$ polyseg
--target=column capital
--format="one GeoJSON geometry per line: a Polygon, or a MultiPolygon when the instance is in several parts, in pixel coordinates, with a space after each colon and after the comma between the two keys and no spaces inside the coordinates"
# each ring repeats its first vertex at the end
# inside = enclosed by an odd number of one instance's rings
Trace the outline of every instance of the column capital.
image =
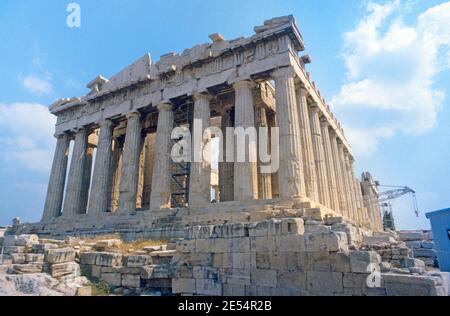
{"type": "Polygon", "coordinates": [[[103,119],[105,120],[102,120],[99,124],[100,129],[104,129],[105,128],[107,129],[112,127],[114,123],[112,120],[108,119],[103,119]]]}
{"type": "Polygon", "coordinates": [[[130,112],[126,114],[126,118],[128,119],[136,117],[140,118],[141,116],[141,114],[137,111],[134,111],[130,112]]]}
{"type": "Polygon", "coordinates": [[[85,126],[80,126],[82,127],[77,127],[72,130],[72,131],[75,135],[83,133],[87,133],[87,127],[85,126]]]}
{"type": "Polygon", "coordinates": [[[158,111],[171,111],[173,109],[173,105],[171,103],[165,102],[164,103],[158,104],[157,107],[158,111]]]}
{"type": "Polygon", "coordinates": [[[311,105],[310,108],[312,114],[319,114],[320,112],[320,111],[319,107],[315,105],[311,105]]]}
{"type": "Polygon", "coordinates": [[[210,94],[206,92],[196,92],[198,91],[192,93],[192,94],[194,101],[204,100],[211,101],[214,97],[210,94]]]}
{"type": "Polygon", "coordinates": [[[272,76],[274,79],[289,78],[295,78],[296,74],[294,69],[291,67],[282,67],[284,68],[279,68],[275,70],[272,72],[272,76]]]}
{"type": "Polygon", "coordinates": [[[56,139],[60,139],[70,137],[70,135],[65,132],[59,134],[55,134],[54,136],[56,139]]]}
{"type": "Polygon", "coordinates": [[[251,89],[255,88],[255,84],[252,81],[248,80],[243,80],[233,83],[233,87],[236,91],[236,89],[246,88],[251,89]]]}
{"type": "Polygon", "coordinates": [[[320,119],[320,124],[323,126],[329,127],[330,125],[330,123],[328,121],[325,116],[322,116],[320,119]]]}

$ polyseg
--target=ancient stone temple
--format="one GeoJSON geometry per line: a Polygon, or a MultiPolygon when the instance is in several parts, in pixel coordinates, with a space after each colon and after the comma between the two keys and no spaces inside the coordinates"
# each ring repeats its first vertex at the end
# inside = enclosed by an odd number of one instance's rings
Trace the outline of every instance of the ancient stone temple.
{"type": "MultiPolygon", "coordinates": [[[[281,208],[303,209],[319,217],[340,216],[361,227],[375,231],[382,230],[376,187],[369,173],[360,180],[355,175],[353,154],[343,129],[306,69],[310,58],[302,53],[306,48],[293,16],[270,19],[254,29],[255,33],[252,37],[227,40],[220,34],[210,35],[210,43],[198,45],[183,52],[165,54],[156,62],[147,54],[111,78],[99,76],[87,85],[91,91],[84,97],[59,100],[50,107],[51,113],[57,116],[55,153],[42,220],[38,224],[27,225],[27,230],[53,234],[72,232],[83,234],[116,231],[153,236],[177,236],[177,230],[187,224],[250,222],[273,217],[281,208]],[[227,128],[278,127],[279,167],[274,174],[261,173],[262,162],[219,162],[216,170],[209,162],[176,162],[170,157],[175,141],[172,132],[175,127],[187,127],[193,135],[205,130],[196,130],[192,120],[201,120],[203,128],[214,126],[223,131],[224,143],[237,147],[234,135],[226,132],[227,128]]],[[[269,144],[269,152],[274,150],[274,144],[269,144]]],[[[221,156],[228,155],[223,148],[221,156]]]]}

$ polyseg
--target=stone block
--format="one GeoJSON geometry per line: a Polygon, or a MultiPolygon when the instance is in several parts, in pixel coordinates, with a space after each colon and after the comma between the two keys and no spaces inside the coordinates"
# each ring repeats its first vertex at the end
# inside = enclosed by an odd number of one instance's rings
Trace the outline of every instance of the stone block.
{"type": "Polygon", "coordinates": [[[377,246],[385,244],[390,244],[395,243],[395,241],[392,237],[386,236],[364,236],[363,239],[363,244],[369,246],[377,246]]]}
{"type": "Polygon", "coordinates": [[[423,241],[421,244],[422,248],[429,249],[435,249],[435,243],[432,241],[423,241]]]}
{"type": "Polygon", "coordinates": [[[212,239],[197,239],[195,242],[195,248],[197,253],[210,253],[211,251],[211,247],[212,239]]]}
{"type": "Polygon", "coordinates": [[[105,240],[102,240],[96,241],[94,248],[100,251],[109,250],[107,249],[119,247],[122,243],[122,240],[118,239],[109,239],[105,240]]]}
{"type": "Polygon", "coordinates": [[[231,251],[232,239],[219,238],[209,239],[209,249],[207,249],[203,252],[220,253],[227,253],[231,251]]]}
{"type": "Polygon", "coordinates": [[[193,279],[175,278],[177,279],[172,279],[172,290],[173,294],[195,294],[196,292],[196,281],[197,280],[193,279]]]}
{"type": "Polygon", "coordinates": [[[246,237],[242,237],[244,238],[234,238],[230,239],[230,252],[235,253],[249,253],[250,251],[250,238],[246,237]]]}
{"type": "Polygon", "coordinates": [[[199,295],[214,296],[222,296],[222,283],[218,281],[211,279],[197,279],[195,280],[196,286],[196,290],[195,294],[199,295]]]}
{"type": "Polygon", "coordinates": [[[268,236],[268,230],[269,224],[267,221],[263,221],[263,222],[249,224],[248,228],[249,230],[249,236],[252,237],[263,237],[268,236]]]}
{"type": "Polygon", "coordinates": [[[94,265],[96,264],[97,252],[83,252],[85,253],[80,253],[80,264],[87,265],[94,265]]]}
{"type": "Polygon", "coordinates": [[[43,263],[30,263],[28,264],[16,264],[12,265],[10,270],[12,274],[27,274],[42,273],[43,269],[43,263]]]}
{"type": "Polygon", "coordinates": [[[4,254],[8,255],[17,254],[23,254],[25,251],[25,247],[21,246],[6,246],[4,247],[3,248],[4,254]]]}
{"type": "Polygon", "coordinates": [[[53,277],[58,279],[58,278],[69,275],[74,275],[75,277],[80,276],[80,267],[77,263],[73,262],[66,262],[68,263],[64,263],[52,264],[50,268],[50,275],[53,277]]]}
{"type": "Polygon", "coordinates": [[[177,251],[183,253],[190,253],[195,251],[195,240],[186,240],[185,239],[177,241],[176,248],[177,251]]]}
{"type": "Polygon", "coordinates": [[[45,261],[52,264],[61,263],[71,262],[75,260],[76,254],[75,250],[71,248],[62,248],[60,249],[50,249],[45,252],[45,261]]]}
{"type": "Polygon", "coordinates": [[[113,287],[120,287],[121,285],[122,280],[121,275],[120,273],[103,273],[102,271],[101,276],[100,280],[105,282],[109,285],[113,287]]]}
{"type": "Polygon", "coordinates": [[[237,297],[241,297],[245,296],[245,285],[235,284],[224,284],[222,285],[223,289],[223,296],[227,296],[230,297],[232,296],[237,297]]]}
{"type": "Polygon", "coordinates": [[[122,277],[122,282],[121,286],[123,287],[134,288],[140,288],[141,284],[141,280],[140,275],[128,274],[123,274],[122,277]]]}
{"type": "Polygon", "coordinates": [[[413,251],[414,257],[419,257],[432,258],[437,256],[437,252],[433,249],[416,249],[413,251]]]}
{"type": "Polygon", "coordinates": [[[146,266],[152,264],[152,259],[150,256],[144,255],[128,255],[130,256],[125,256],[125,262],[127,267],[132,268],[137,268],[146,266]]]}
{"type": "Polygon", "coordinates": [[[268,236],[274,236],[281,235],[282,233],[282,221],[278,219],[272,219],[268,221],[268,236]]]}
{"type": "Polygon", "coordinates": [[[347,235],[342,232],[332,232],[330,233],[310,233],[305,235],[306,247],[306,251],[311,252],[315,252],[326,251],[331,252],[348,251],[348,246],[347,235]]]}
{"type": "Polygon", "coordinates": [[[6,235],[1,239],[3,240],[2,245],[5,249],[7,247],[11,247],[16,246],[16,242],[18,237],[15,235],[6,235]]]}
{"type": "Polygon", "coordinates": [[[338,294],[343,293],[343,274],[339,272],[321,272],[307,271],[307,280],[308,292],[312,294],[328,293],[329,294],[338,294]]]}
{"type": "Polygon", "coordinates": [[[92,296],[92,290],[91,286],[80,286],[82,287],[78,287],[76,292],[76,296],[84,297],[88,297],[92,296]]]}
{"type": "Polygon", "coordinates": [[[245,224],[237,223],[239,224],[234,224],[218,225],[214,227],[213,233],[216,238],[233,238],[248,237],[249,235],[249,228],[244,225],[245,224]]]}
{"type": "Polygon", "coordinates": [[[266,236],[264,237],[251,237],[250,239],[250,243],[251,251],[256,252],[270,252],[277,251],[277,245],[276,238],[273,236],[266,236]]]}
{"type": "Polygon", "coordinates": [[[210,279],[217,280],[218,278],[218,268],[206,267],[197,266],[193,268],[193,277],[196,279],[210,279]]]}
{"type": "Polygon", "coordinates": [[[305,232],[304,222],[303,219],[299,218],[287,218],[281,220],[281,233],[285,235],[291,234],[296,235],[303,235],[305,232]]]}
{"type": "Polygon", "coordinates": [[[106,267],[117,267],[122,266],[122,256],[121,254],[113,253],[101,252],[103,253],[97,253],[96,260],[96,265],[106,267]]]}
{"type": "Polygon", "coordinates": [[[58,248],[58,245],[51,243],[42,243],[40,244],[36,244],[32,245],[32,249],[31,250],[33,253],[44,254],[47,250],[54,249],[58,248]]]}
{"type": "Polygon", "coordinates": [[[422,243],[419,241],[406,241],[405,243],[408,248],[413,249],[418,249],[422,247],[422,243]]]}
{"type": "Polygon", "coordinates": [[[100,279],[101,275],[101,268],[102,267],[93,265],[92,267],[91,265],[91,276],[97,279],[100,279]]]}
{"type": "Polygon", "coordinates": [[[224,254],[224,256],[225,260],[229,260],[227,266],[230,266],[229,262],[231,262],[231,267],[234,269],[248,269],[251,267],[252,259],[251,254],[252,253],[249,252],[245,253],[232,253],[224,254]]]}
{"type": "Polygon", "coordinates": [[[13,264],[25,264],[26,262],[26,255],[24,254],[20,254],[14,253],[16,254],[11,254],[12,265],[13,264]]]}
{"type": "Polygon", "coordinates": [[[278,287],[283,287],[292,289],[296,289],[296,292],[307,290],[307,276],[306,272],[281,271],[278,271],[278,287]]]}
{"type": "Polygon", "coordinates": [[[421,260],[412,258],[405,258],[404,261],[404,267],[407,268],[418,268],[425,269],[425,262],[421,260]]]}
{"type": "Polygon", "coordinates": [[[251,279],[252,285],[259,286],[276,287],[277,285],[277,271],[275,270],[261,269],[251,269],[250,274],[251,272],[251,279]]]}
{"type": "Polygon", "coordinates": [[[306,246],[305,237],[302,235],[291,234],[293,235],[286,235],[276,236],[276,249],[271,250],[274,251],[276,250],[280,252],[303,252],[306,250],[306,246]]]}
{"type": "Polygon", "coordinates": [[[172,266],[170,269],[170,275],[174,278],[193,278],[193,268],[192,266],[188,266],[184,265],[182,266],[172,266]]]}
{"type": "Polygon", "coordinates": [[[381,274],[385,282],[386,290],[388,296],[437,296],[442,294],[439,290],[438,286],[438,282],[437,278],[433,277],[417,276],[412,275],[392,274],[381,274]]]}
{"type": "Polygon", "coordinates": [[[356,273],[363,273],[372,272],[376,266],[381,263],[381,258],[376,252],[372,251],[350,251],[349,255],[350,259],[350,268],[351,272],[356,273]]]}
{"type": "Polygon", "coordinates": [[[27,253],[26,256],[26,262],[28,263],[32,263],[36,262],[43,263],[44,261],[45,255],[43,254],[33,254],[27,253]]]}
{"type": "Polygon", "coordinates": [[[351,271],[350,260],[349,254],[347,253],[343,253],[339,252],[337,253],[331,253],[329,257],[330,261],[330,266],[331,272],[342,272],[346,273],[351,271]]]}
{"type": "Polygon", "coordinates": [[[16,246],[31,247],[32,247],[33,244],[38,244],[39,242],[39,237],[36,235],[19,235],[16,240],[15,243],[16,246]]]}
{"type": "Polygon", "coordinates": [[[251,274],[250,269],[227,269],[224,274],[223,278],[224,280],[227,284],[237,285],[241,285],[243,286],[252,284],[251,283],[251,274]]]}
{"type": "Polygon", "coordinates": [[[144,267],[142,269],[141,275],[142,279],[162,279],[169,278],[170,274],[170,269],[168,265],[154,265],[150,266],[144,267]]]}
{"type": "Polygon", "coordinates": [[[329,234],[331,231],[331,227],[329,226],[321,225],[314,221],[306,221],[305,224],[305,234],[329,234]]]}
{"type": "Polygon", "coordinates": [[[399,233],[398,231],[399,238],[400,240],[405,241],[420,241],[425,239],[425,236],[423,232],[419,231],[400,231],[399,233]]]}

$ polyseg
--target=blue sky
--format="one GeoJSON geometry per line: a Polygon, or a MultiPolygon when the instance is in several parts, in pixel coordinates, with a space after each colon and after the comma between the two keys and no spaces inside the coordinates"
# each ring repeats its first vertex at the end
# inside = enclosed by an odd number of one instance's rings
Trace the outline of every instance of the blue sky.
{"type": "Polygon", "coordinates": [[[77,1],[81,8],[81,28],[69,28],[66,24],[68,0],[1,0],[0,5],[0,197],[0,225],[8,224],[15,215],[26,221],[37,221],[41,215],[54,147],[53,132],[54,119],[45,108],[59,98],[84,95],[87,91],[84,85],[98,75],[111,76],[147,52],[156,60],[164,53],[180,52],[199,43],[208,42],[208,34],[220,32],[228,39],[251,35],[255,26],[272,17],[290,14],[295,16],[313,61],[308,67],[319,88],[330,102],[338,117],[344,124],[357,156],[357,173],[368,170],[383,184],[409,186],[417,190],[422,216],[415,219],[408,197],[394,202],[398,227],[403,229],[428,228],[429,224],[422,213],[450,206],[450,117],[449,113],[450,51],[450,3],[436,0],[386,1],[329,0],[313,1],[300,0],[258,1],[142,0],[77,1]]]}

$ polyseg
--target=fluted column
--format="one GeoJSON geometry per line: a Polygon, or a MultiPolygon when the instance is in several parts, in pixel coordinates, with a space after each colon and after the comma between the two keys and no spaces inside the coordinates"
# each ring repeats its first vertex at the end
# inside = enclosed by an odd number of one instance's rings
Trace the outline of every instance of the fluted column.
{"type": "Polygon", "coordinates": [[[81,128],[75,131],[75,138],[69,173],[63,211],[63,216],[68,218],[76,216],[78,214],[82,213],[82,207],[83,203],[82,198],[84,169],[86,164],[86,155],[88,147],[87,128],[81,128]]]}
{"type": "Polygon", "coordinates": [[[170,208],[171,200],[171,189],[170,185],[171,173],[171,159],[170,155],[171,141],[171,135],[174,124],[174,118],[171,104],[162,104],[158,106],[159,113],[157,130],[155,156],[152,179],[152,188],[150,204],[152,210],[157,210],[166,208],[170,208]]]}
{"type": "Polygon", "coordinates": [[[70,140],[70,136],[66,134],[56,136],[57,140],[49,182],[42,221],[47,221],[60,216],[62,207],[68,160],[70,140]]]}
{"type": "Polygon", "coordinates": [[[321,131],[322,135],[326,166],[327,181],[330,197],[330,205],[333,210],[338,212],[340,211],[339,196],[338,183],[337,185],[336,173],[333,158],[333,154],[330,139],[329,128],[329,124],[326,119],[321,119],[321,131]]]}
{"type": "Polygon", "coordinates": [[[300,131],[302,153],[301,157],[303,162],[304,177],[306,196],[315,201],[319,201],[317,177],[316,176],[316,169],[315,162],[311,128],[308,103],[307,99],[308,93],[305,87],[299,86],[297,93],[297,102],[300,131]]]}
{"type": "Polygon", "coordinates": [[[344,153],[345,161],[347,168],[347,174],[351,192],[351,195],[353,210],[358,223],[362,224],[363,222],[362,213],[361,213],[359,208],[358,207],[358,200],[356,192],[355,181],[353,170],[350,160],[350,157],[347,151],[344,148],[344,153]]]}
{"type": "Polygon", "coordinates": [[[350,208],[348,205],[348,201],[344,171],[342,167],[340,155],[338,147],[337,135],[334,130],[330,130],[330,142],[332,151],[333,161],[336,176],[337,184],[339,195],[338,195],[340,206],[341,213],[344,217],[350,218],[350,208]]]}
{"type": "Polygon", "coordinates": [[[109,174],[111,165],[112,149],[113,121],[109,120],[105,120],[100,123],[100,132],[96,156],[93,175],[91,193],[89,201],[88,213],[92,216],[94,216],[102,212],[106,212],[109,205],[108,201],[110,197],[108,194],[110,182],[109,174]]]}
{"type": "Polygon", "coordinates": [[[90,194],[91,180],[93,160],[94,151],[95,147],[89,144],[88,143],[88,148],[86,152],[86,159],[84,168],[83,179],[81,199],[81,205],[80,214],[86,214],[87,212],[88,202],[90,194]]]}
{"type": "Polygon", "coordinates": [[[222,152],[220,156],[223,157],[223,162],[219,162],[219,183],[220,197],[220,201],[234,201],[234,163],[226,160],[227,154],[226,149],[227,149],[226,145],[228,141],[227,128],[233,126],[232,117],[232,113],[229,111],[224,111],[221,114],[221,127],[223,138],[223,144],[221,144],[220,149],[222,152]]]}
{"type": "Polygon", "coordinates": [[[147,135],[145,141],[144,149],[145,153],[144,172],[143,196],[142,199],[142,207],[146,209],[150,208],[150,204],[152,185],[152,179],[154,162],[155,152],[156,138],[156,134],[152,133],[147,135]]]}
{"type": "MultiPolygon", "coordinates": [[[[234,161],[234,199],[237,201],[242,201],[256,199],[258,198],[257,167],[256,158],[254,162],[252,162],[250,157],[257,158],[257,152],[256,143],[245,141],[245,145],[244,148],[239,148],[239,141],[235,140],[235,158],[239,150],[240,151],[245,150],[245,162],[234,161]]],[[[252,90],[253,84],[249,81],[240,81],[233,85],[235,92],[235,130],[241,128],[245,130],[249,128],[255,128],[254,103],[252,90]]]]}
{"type": "Polygon", "coordinates": [[[189,192],[189,205],[194,207],[203,205],[210,203],[211,195],[211,180],[210,157],[210,153],[205,152],[208,147],[207,145],[211,138],[203,134],[210,124],[210,102],[211,96],[197,92],[194,96],[194,110],[193,116],[194,122],[192,148],[192,157],[194,158],[191,164],[189,192]]]}
{"type": "Polygon", "coordinates": [[[112,212],[116,212],[119,206],[120,186],[121,173],[123,157],[123,152],[124,142],[123,138],[116,138],[114,141],[114,149],[112,155],[111,162],[110,175],[109,173],[110,181],[111,185],[109,187],[110,191],[107,195],[111,197],[107,209],[112,212]]]}
{"type": "Polygon", "coordinates": [[[141,123],[140,114],[137,112],[132,112],[127,115],[127,126],[124,147],[120,187],[119,210],[122,211],[132,211],[136,209],[136,202],[138,186],[139,165],[141,142],[141,123]]]}
{"type": "Polygon", "coordinates": [[[330,207],[330,201],[327,176],[326,168],[326,164],[324,151],[321,131],[319,113],[319,108],[315,106],[310,108],[310,118],[313,148],[315,161],[315,165],[317,181],[319,191],[319,200],[321,204],[325,206],[330,207]]]}
{"type": "MultiPolygon", "coordinates": [[[[267,200],[272,199],[272,195],[271,174],[261,173],[261,169],[260,167],[264,165],[258,158],[258,186],[259,190],[258,193],[259,199],[267,200]]],[[[261,143],[262,139],[260,133],[259,128],[264,128],[269,129],[267,117],[267,109],[263,106],[259,106],[256,110],[256,123],[258,130],[258,152],[260,152],[260,148],[261,144],[265,144],[265,148],[263,150],[266,154],[270,153],[270,139],[262,140],[266,142],[261,143]]],[[[265,134],[269,137],[269,133],[265,134]]]]}
{"type": "Polygon", "coordinates": [[[346,190],[347,203],[349,210],[351,220],[352,219],[356,221],[357,222],[359,222],[359,218],[357,213],[355,209],[354,201],[353,186],[349,171],[348,161],[346,160],[346,156],[344,151],[345,149],[343,144],[342,143],[338,143],[339,154],[343,172],[343,178],[346,190]]]}
{"type": "Polygon", "coordinates": [[[280,141],[279,142],[280,163],[279,172],[279,189],[281,198],[296,198],[305,196],[305,189],[302,156],[302,152],[300,138],[299,121],[296,101],[296,97],[294,81],[294,71],[290,68],[282,68],[277,70],[273,73],[276,89],[277,121],[279,128],[280,141]]]}

